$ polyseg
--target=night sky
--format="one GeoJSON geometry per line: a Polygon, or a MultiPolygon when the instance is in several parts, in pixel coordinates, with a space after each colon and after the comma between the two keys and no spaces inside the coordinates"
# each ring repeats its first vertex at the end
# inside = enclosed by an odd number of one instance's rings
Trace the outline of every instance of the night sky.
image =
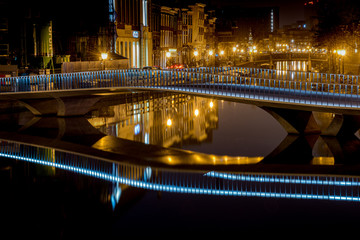
{"type": "Polygon", "coordinates": [[[273,1],[265,0],[208,0],[203,2],[219,9],[222,6],[242,6],[257,7],[280,6],[280,27],[284,25],[295,23],[298,20],[304,20],[304,4],[305,0],[271,0],[273,1]]]}

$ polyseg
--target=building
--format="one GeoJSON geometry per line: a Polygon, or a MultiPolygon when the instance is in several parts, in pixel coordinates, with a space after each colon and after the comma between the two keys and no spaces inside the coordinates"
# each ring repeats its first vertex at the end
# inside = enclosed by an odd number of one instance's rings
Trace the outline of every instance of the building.
{"type": "Polygon", "coordinates": [[[8,32],[9,28],[8,25],[8,21],[7,10],[5,2],[1,1],[0,2],[0,65],[4,65],[9,63],[9,41],[8,32]]]}
{"type": "Polygon", "coordinates": [[[151,24],[151,0],[116,0],[115,7],[117,13],[116,26],[116,44],[115,48],[116,53],[129,59],[130,65],[133,68],[139,68],[153,64],[153,59],[152,52],[153,46],[150,22],[151,24]]]}
{"type": "Polygon", "coordinates": [[[307,28],[305,21],[298,21],[291,25],[286,25],[273,34],[270,34],[268,45],[264,46],[264,50],[268,50],[274,52],[285,52],[289,51],[294,52],[307,52],[311,50],[313,46],[313,32],[307,28]]]}
{"type": "Polygon", "coordinates": [[[205,4],[197,3],[183,8],[176,8],[154,4],[152,8],[153,12],[152,19],[153,47],[153,54],[154,64],[165,68],[180,64],[188,66],[204,65],[209,64],[209,51],[214,52],[216,43],[215,28],[215,24],[216,18],[213,11],[205,12],[205,4]]]}

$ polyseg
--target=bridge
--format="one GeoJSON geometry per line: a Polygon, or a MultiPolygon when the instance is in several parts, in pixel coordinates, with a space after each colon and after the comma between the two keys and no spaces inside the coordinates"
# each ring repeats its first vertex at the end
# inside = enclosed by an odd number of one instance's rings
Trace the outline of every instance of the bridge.
{"type": "Polygon", "coordinates": [[[48,75],[6,78],[0,79],[1,84],[0,103],[19,102],[37,116],[55,115],[60,116],[81,116],[88,112],[92,106],[106,96],[129,91],[162,91],[191,94],[242,102],[254,104],[264,108],[280,122],[289,133],[297,133],[302,132],[308,127],[313,128],[314,124],[309,122],[313,117],[309,112],[317,111],[333,113],[332,119],[325,129],[316,129],[327,135],[336,135],[345,121],[343,116],[356,116],[349,121],[355,124],[357,131],[360,121],[358,115],[360,115],[359,86],[359,76],[349,75],[289,71],[282,71],[266,69],[229,67],[227,68],[193,68],[181,70],[118,70],[48,75]],[[296,119],[306,119],[300,128],[296,127],[296,119]]]}
{"type": "Polygon", "coordinates": [[[327,54],[317,53],[313,53],[307,52],[309,53],[303,52],[285,52],[287,53],[279,52],[271,52],[273,53],[268,53],[260,54],[256,55],[255,61],[270,61],[268,62],[275,61],[324,61],[328,61],[328,56],[327,54]]]}
{"type": "MultiPolygon", "coordinates": [[[[37,115],[50,114],[44,109],[40,108],[44,106],[44,99],[52,99],[57,101],[57,115],[64,116],[74,114],[71,112],[67,113],[68,102],[79,102],[78,96],[89,95],[92,91],[93,95],[97,95],[101,92],[129,89],[147,90],[151,89],[200,94],[210,96],[218,96],[264,103],[273,103],[277,105],[300,106],[307,108],[316,108],[328,110],[359,110],[359,76],[349,75],[285,71],[265,69],[228,67],[230,68],[202,68],[186,69],[181,71],[149,70],[115,70],[92,72],[31,76],[23,77],[1,78],[0,100],[16,100],[21,101],[37,115]],[[42,99],[41,103],[37,103],[36,99],[42,99]]],[[[80,104],[83,108],[87,105],[85,101],[80,104]]],[[[91,105],[95,101],[88,100],[91,105]]]]}

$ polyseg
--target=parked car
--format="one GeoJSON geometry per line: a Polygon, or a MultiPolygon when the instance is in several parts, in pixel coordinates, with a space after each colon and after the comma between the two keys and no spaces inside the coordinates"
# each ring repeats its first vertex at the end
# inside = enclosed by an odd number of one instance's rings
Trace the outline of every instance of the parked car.
{"type": "Polygon", "coordinates": [[[161,67],[157,66],[146,66],[144,67],[143,68],[143,69],[148,70],[161,70],[161,67]]]}

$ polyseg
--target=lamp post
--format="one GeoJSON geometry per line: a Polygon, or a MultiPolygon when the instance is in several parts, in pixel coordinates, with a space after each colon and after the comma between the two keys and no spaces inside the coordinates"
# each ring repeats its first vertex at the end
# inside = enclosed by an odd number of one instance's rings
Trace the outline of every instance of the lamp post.
{"type": "Polygon", "coordinates": [[[195,65],[197,68],[197,57],[199,54],[199,53],[196,49],[193,54],[194,54],[195,61],[195,65]]]}
{"type": "Polygon", "coordinates": [[[211,66],[211,62],[213,54],[214,54],[213,50],[209,50],[209,54],[208,52],[209,56],[209,61],[208,65],[211,66]]]}
{"type": "Polygon", "coordinates": [[[170,52],[166,52],[166,55],[165,53],[166,58],[165,67],[169,67],[167,66],[168,64],[168,59],[169,61],[171,57],[171,53],[170,52]]]}
{"type": "Polygon", "coordinates": [[[103,70],[106,70],[105,65],[105,61],[108,57],[108,53],[101,53],[102,64],[103,66],[103,70]]]}
{"type": "Polygon", "coordinates": [[[339,59],[339,71],[340,75],[341,73],[343,74],[345,73],[344,68],[344,57],[346,54],[346,50],[342,49],[341,50],[337,50],[338,55],[340,56],[339,59]],[[342,65],[342,72],[341,70],[341,66],[342,65]],[[342,60],[342,64],[341,64],[341,60],[342,60]]]}

